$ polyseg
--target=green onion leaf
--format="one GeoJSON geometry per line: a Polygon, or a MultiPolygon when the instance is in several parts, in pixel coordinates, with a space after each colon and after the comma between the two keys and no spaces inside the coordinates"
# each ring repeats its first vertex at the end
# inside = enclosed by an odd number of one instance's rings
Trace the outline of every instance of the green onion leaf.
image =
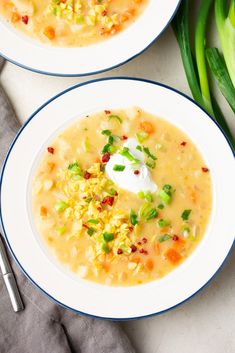
{"type": "Polygon", "coordinates": [[[123,165],[121,165],[115,164],[113,168],[114,171],[121,172],[125,170],[125,166],[123,165]]]}
{"type": "Polygon", "coordinates": [[[106,242],[105,241],[102,245],[102,249],[107,255],[110,251],[110,249],[106,242]]]}
{"type": "Polygon", "coordinates": [[[71,176],[73,176],[77,175],[82,176],[83,174],[82,170],[77,161],[76,162],[69,164],[68,169],[71,176]]]}
{"type": "Polygon", "coordinates": [[[143,152],[150,158],[155,161],[156,159],[157,161],[157,157],[155,156],[150,152],[148,147],[143,147],[143,152]]]}
{"type": "Polygon", "coordinates": [[[103,130],[101,133],[102,135],[109,136],[111,135],[111,131],[109,130],[103,130]]]}
{"type": "Polygon", "coordinates": [[[109,117],[109,120],[115,119],[116,120],[121,124],[122,123],[122,119],[117,115],[109,115],[108,119],[109,117]]]}
{"type": "Polygon", "coordinates": [[[93,198],[91,197],[87,198],[85,200],[86,203],[90,203],[91,202],[93,198]]]}
{"type": "Polygon", "coordinates": [[[64,211],[64,210],[68,208],[68,204],[67,203],[63,201],[60,201],[56,203],[54,207],[56,211],[56,212],[60,213],[64,211]]]}
{"type": "Polygon", "coordinates": [[[149,169],[154,169],[156,165],[156,162],[153,160],[148,160],[146,163],[147,167],[151,168],[149,169]]]}
{"type": "Polygon", "coordinates": [[[136,150],[138,150],[142,152],[142,147],[139,145],[137,145],[136,148],[136,150]]]}
{"type": "Polygon", "coordinates": [[[138,164],[141,162],[133,156],[129,151],[129,148],[125,147],[119,152],[122,156],[123,156],[127,158],[128,160],[137,164],[138,164]]]}
{"type": "Polygon", "coordinates": [[[105,242],[109,242],[113,240],[114,240],[114,234],[112,233],[104,232],[103,234],[103,238],[105,242]]]}
{"type": "Polygon", "coordinates": [[[86,222],[93,224],[98,224],[99,222],[99,220],[95,219],[90,219],[86,222]]]}
{"type": "Polygon", "coordinates": [[[165,205],[164,207],[164,204],[160,204],[156,207],[159,209],[164,209],[165,205]]]}
{"type": "Polygon", "coordinates": [[[185,221],[187,221],[189,218],[190,214],[192,210],[191,209],[187,209],[183,211],[181,215],[181,218],[185,221]]]}
{"type": "Polygon", "coordinates": [[[143,143],[149,136],[149,135],[148,133],[144,131],[139,131],[141,132],[137,132],[136,135],[137,139],[139,143],[143,143]]]}
{"type": "Polygon", "coordinates": [[[161,236],[160,236],[158,240],[159,240],[160,243],[164,242],[171,239],[171,236],[169,234],[165,234],[161,236]]]}
{"type": "Polygon", "coordinates": [[[95,229],[91,227],[89,229],[88,227],[87,234],[90,236],[92,236],[95,231],[95,229]]]}
{"type": "Polygon", "coordinates": [[[138,217],[134,210],[132,209],[131,208],[130,217],[130,221],[133,226],[137,225],[138,223],[138,217]]]}
{"type": "Polygon", "coordinates": [[[113,196],[116,196],[117,195],[117,191],[113,188],[112,188],[106,192],[109,192],[107,193],[113,196]]]}
{"type": "Polygon", "coordinates": [[[156,209],[157,208],[152,208],[152,205],[147,202],[145,202],[142,206],[140,210],[140,215],[141,219],[143,219],[147,221],[151,220],[157,217],[158,213],[156,209]]]}
{"type": "Polygon", "coordinates": [[[113,136],[109,136],[108,141],[109,144],[112,145],[114,141],[114,137],[113,136]]]}
{"type": "Polygon", "coordinates": [[[164,219],[160,219],[159,221],[158,219],[158,223],[160,227],[165,227],[169,225],[170,224],[168,220],[164,219]]]}

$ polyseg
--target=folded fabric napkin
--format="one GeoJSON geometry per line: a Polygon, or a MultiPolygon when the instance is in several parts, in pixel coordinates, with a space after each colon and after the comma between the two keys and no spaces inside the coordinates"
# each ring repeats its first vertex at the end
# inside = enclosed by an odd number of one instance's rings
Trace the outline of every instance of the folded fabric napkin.
{"type": "MultiPolygon", "coordinates": [[[[26,309],[16,314],[13,310],[1,274],[0,277],[0,352],[3,353],[125,353],[135,353],[127,337],[117,323],[101,320],[79,315],[63,308],[53,302],[47,297],[28,280],[11,259],[12,265],[26,309]]],[[[2,87],[0,88],[0,169],[2,164],[4,157],[11,142],[20,127],[12,107],[2,87]]],[[[0,57],[0,72],[3,65],[3,59],[0,57]]]]}

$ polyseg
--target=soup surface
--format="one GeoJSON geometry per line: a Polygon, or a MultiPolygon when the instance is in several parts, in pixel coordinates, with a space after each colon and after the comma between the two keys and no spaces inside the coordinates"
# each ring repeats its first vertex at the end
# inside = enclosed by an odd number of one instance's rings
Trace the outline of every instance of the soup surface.
{"type": "Polygon", "coordinates": [[[148,0],[0,0],[0,13],[11,23],[18,29],[43,42],[59,46],[84,46],[95,43],[114,35],[118,32],[124,29],[134,22],[144,9],[148,0]]]}
{"type": "Polygon", "coordinates": [[[161,278],[183,262],[194,250],[205,233],[212,207],[212,196],[210,172],[194,144],[182,131],[166,121],[134,107],[123,110],[113,111],[107,110],[78,120],[59,134],[46,149],[33,179],[32,194],[33,213],[37,229],[49,247],[61,263],[81,277],[105,284],[116,285],[135,285],[161,278]]]}

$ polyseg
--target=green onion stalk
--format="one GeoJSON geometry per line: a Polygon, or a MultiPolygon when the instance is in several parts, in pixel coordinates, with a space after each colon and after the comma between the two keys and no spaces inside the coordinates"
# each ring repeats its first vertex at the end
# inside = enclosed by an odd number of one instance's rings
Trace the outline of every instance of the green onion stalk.
{"type": "MultiPolygon", "coordinates": [[[[225,118],[216,100],[210,90],[210,86],[208,80],[206,61],[211,54],[211,52],[207,52],[205,45],[206,45],[206,26],[211,5],[212,5],[212,0],[202,0],[197,19],[195,34],[195,50],[196,58],[193,56],[190,42],[189,19],[189,0],[183,0],[175,17],[172,23],[172,26],[174,31],[180,48],[183,65],[189,86],[194,100],[208,112],[218,123],[224,131],[235,150],[235,142],[225,118]]],[[[230,7],[229,14],[230,22],[234,23],[235,21],[233,16],[234,4],[230,7]]],[[[220,3],[225,1],[222,0],[215,0],[220,3]]],[[[231,92],[228,93],[227,96],[231,97],[231,92]]],[[[231,54],[232,57],[235,51],[233,50],[231,54]]],[[[230,82],[226,77],[227,83],[230,82]]]]}
{"type": "Polygon", "coordinates": [[[227,0],[215,0],[215,16],[217,28],[219,35],[223,52],[224,57],[229,74],[234,87],[235,87],[235,0],[230,0],[230,4],[229,9],[227,14],[226,11],[227,0]]]}

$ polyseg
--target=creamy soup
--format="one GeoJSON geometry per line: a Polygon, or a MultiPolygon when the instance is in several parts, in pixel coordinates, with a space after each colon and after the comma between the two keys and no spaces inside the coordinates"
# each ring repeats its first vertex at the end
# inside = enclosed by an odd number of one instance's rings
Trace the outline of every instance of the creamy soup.
{"type": "Polygon", "coordinates": [[[38,231],[58,260],[80,277],[105,284],[116,285],[135,285],[162,278],[188,258],[201,240],[206,230],[212,207],[212,196],[210,172],[199,152],[188,136],[168,122],[145,112],[138,108],[130,108],[123,110],[108,110],[80,119],[59,134],[46,149],[34,177],[32,199],[34,217],[38,231]]]}
{"type": "Polygon", "coordinates": [[[132,24],[143,11],[148,0],[0,0],[0,13],[11,23],[18,29],[43,42],[59,46],[83,46],[95,43],[114,35],[132,24]]]}

